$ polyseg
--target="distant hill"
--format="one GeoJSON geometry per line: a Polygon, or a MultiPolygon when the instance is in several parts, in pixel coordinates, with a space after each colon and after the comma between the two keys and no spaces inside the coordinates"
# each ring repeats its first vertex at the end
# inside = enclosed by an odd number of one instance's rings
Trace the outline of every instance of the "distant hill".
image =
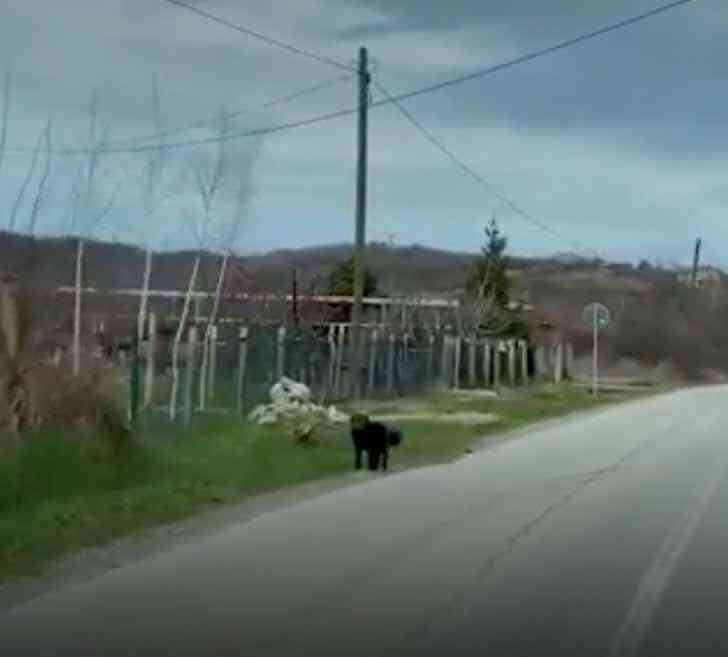
{"type": "MultiPolygon", "coordinates": [[[[389,248],[386,244],[372,243],[368,248],[367,266],[378,275],[381,289],[398,294],[410,294],[418,292],[443,293],[461,286],[474,256],[466,253],[456,253],[418,246],[389,248]]],[[[289,290],[293,268],[298,270],[299,285],[306,290],[313,284],[318,292],[323,291],[327,275],[338,263],[352,256],[352,245],[341,244],[299,249],[281,249],[264,254],[234,258],[233,264],[249,289],[274,292],[289,290]]],[[[27,237],[0,231],[0,268],[23,273],[27,282],[41,288],[73,284],[76,241],[72,238],[42,238],[33,242],[27,237]]],[[[139,287],[142,279],[144,260],[144,251],[134,246],[89,240],[85,247],[85,284],[101,288],[139,287]]],[[[163,252],[155,255],[151,286],[160,289],[180,289],[185,287],[194,257],[194,252],[163,252]]],[[[206,253],[203,258],[200,289],[213,289],[218,262],[217,255],[206,253]]]]}
{"type": "Polygon", "coordinates": [[[551,258],[553,261],[564,264],[575,264],[591,262],[589,261],[591,260],[577,254],[570,252],[555,253],[551,258]]]}
{"type": "MultiPolygon", "coordinates": [[[[571,254],[558,254],[554,257],[538,259],[510,258],[508,267],[512,298],[528,301],[536,307],[536,314],[561,327],[580,327],[583,306],[593,301],[605,302],[617,314],[642,301],[660,284],[677,280],[675,273],[655,267],[637,269],[630,264],[586,260],[571,254]]],[[[381,290],[389,294],[420,294],[451,297],[463,290],[475,254],[441,250],[424,246],[391,247],[384,243],[370,243],[366,263],[378,277],[381,290]]],[[[293,268],[298,271],[299,290],[303,293],[325,291],[327,277],[333,266],[352,255],[352,245],[341,244],[298,249],[283,249],[264,254],[234,258],[227,286],[240,291],[257,292],[284,292],[290,290],[293,268]]],[[[0,269],[22,272],[26,283],[45,290],[73,284],[76,241],[70,238],[43,238],[33,242],[26,237],[0,231],[0,269]]],[[[142,249],[127,245],[96,241],[87,243],[83,284],[104,289],[141,287],[144,256],[142,249]]],[[[182,290],[186,287],[194,256],[192,252],[159,253],[155,256],[151,284],[154,289],[182,290]]],[[[219,258],[209,253],[204,256],[198,289],[214,290],[219,258]]]]}

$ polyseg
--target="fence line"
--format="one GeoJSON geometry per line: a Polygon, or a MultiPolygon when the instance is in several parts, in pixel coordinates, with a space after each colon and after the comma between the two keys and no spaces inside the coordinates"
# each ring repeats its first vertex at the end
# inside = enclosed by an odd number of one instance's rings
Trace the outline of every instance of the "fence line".
{"type": "MultiPolygon", "coordinates": [[[[548,381],[558,383],[571,374],[571,344],[557,344],[549,348],[522,340],[469,336],[465,338],[446,331],[405,331],[391,329],[385,332],[375,328],[367,332],[361,378],[367,397],[385,397],[415,394],[433,389],[485,389],[525,385],[548,381]]],[[[313,398],[324,404],[345,400],[352,395],[355,373],[351,371],[351,336],[345,325],[330,326],[325,333],[304,328],[253,326],[238,328],[219,324],[211,334],[210,365],[207,371],[209,403],[206,412],[240,414],[247,412],[255,405],[267,402],[271,385],[282,376],[302,381],[311,389],[313,398]]],[[[144,409],[159,408],[169,404],[171,342],[151,333],[142,342],[139,355],[146,360],[144,383],[144,409]]],[[[195,385],[203,374],[200,365],[202,350],[198,344],[198,329],[193,323],[185,333],[186,345],[183,356],[183,382],[181,418],[188,424],[201,406],[193,403],[195,385]]],[[[153,328],[156,321],[152,312],[148,321],[153,328]]]]}

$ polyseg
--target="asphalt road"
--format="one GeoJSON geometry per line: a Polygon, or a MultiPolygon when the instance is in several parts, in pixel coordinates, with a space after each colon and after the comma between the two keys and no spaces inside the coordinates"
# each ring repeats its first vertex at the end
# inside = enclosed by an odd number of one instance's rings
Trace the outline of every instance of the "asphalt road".
{"type": "Polygon", "coordinates": [[[89,582],[43,595],[0,616],[0,655],[194,655],[280,657],[467,655],[611,657],[631,655],[703,657],[728,653],[728,387],[713,387],[684,391],[608,409],[543,428],[451,464],[386,475],[365,475],[362,483],[236,525],[223,532],[105,574],[89,582]]]}

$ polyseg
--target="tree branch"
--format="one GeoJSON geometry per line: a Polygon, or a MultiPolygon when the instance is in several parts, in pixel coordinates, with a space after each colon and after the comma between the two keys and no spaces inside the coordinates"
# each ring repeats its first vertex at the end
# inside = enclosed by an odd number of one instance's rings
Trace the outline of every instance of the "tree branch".
{"type": "Polygon", "coordinates": [[[48,119],[45,132],[46,154],[43,173],[37,189],[29,221],[29,233],[32,237],[34,234],[41,202],[43,198],[48,178],[50,174],[52,153],[51,140],[51,120],[48,119]]]}
{"type": "Polygon", "coordinates": [[[34,148],[32,160],[21,185],[12,207],[9,219],[8,228],[10,232],[14,232],[17,214],[24,198],[28,187],[31,181],[36,169],[42,144],[44,139],[45,134],[41,133],[34,148]]]}
{"type": "Polygon", "coordinates": [[[10,104],[11,82],[11,71],[9,66],[5,72],[3,90],[3,107],[0,128],[0,168],[1,170],[4,158],[7,137],[7,128],[10,104]]]}

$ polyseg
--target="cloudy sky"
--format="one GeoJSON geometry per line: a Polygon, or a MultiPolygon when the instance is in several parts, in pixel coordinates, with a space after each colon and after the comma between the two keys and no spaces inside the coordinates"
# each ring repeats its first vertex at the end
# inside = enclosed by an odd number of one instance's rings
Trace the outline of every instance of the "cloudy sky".
{"type": "MultiPolygon", "coordinates": [[[[722,0],[699,0],[622,30],[499,73],[405,101],[410,112],[489,183],[536,218],[608,258],[621,260],[688,261],[694,237],[703,236],[708,259],[728,264],[728,235],[725,203],[728,198],[728,5],[722,0]]],[[[332,81],[324,90],[236,118],[230,129],[241,132],[355,106],[356,80],[342,80],[342,71],[269,46],[161,0],[0,0],[0,66],[13,71],[8,147],[33,146],[48,116],[53,116],[53,146],[83,146],[92,91],[99,91],[99,125],[110,126],[112,141],[153,133],[152,87],[157,76],[164,127],[174,128],[227,111],[251,108],[311,86],[332,81]]],[[[376,78],[392,93],[403,92],[483,68],[655,7],[665,0],[447,0],[189,0],[199,7],[238,24],[352,66],[360,45],[368,46],[376,78]]],[[[232,167],[230,190],[242,180],[248,193],[243,209],[235,215],[235,193],[221,195],[213,220],[226,225],[233,216],[241,216],[237,249],[250,252],[353,240],[356,117],[348,116],[256,139],[228,141],[232,167]]],[[[524,220],[458,170],[389,105],[371,109],[368,238],[473,251],[481,240],[483,223],[495,212],[517,254],[532,255],[574,250],[572,246],[524,220]]],[[[148,154],[104,156],[95,198],[98,207],[118,184],[116,208],[96,230],[101,236],[171,247],[195,245],[202,208],[190,173],[195,165],[214,163],[214,147],[174,151],[168,158],[160,208],[146,221],[141,200],[148,154]]],[[[57,155],[38,230],[49,233],[68,231],[71,190],[84,157],[57,155]]],[[[8,154],[0,170],[0,216],[8,216],[31,159],[27,154],[8,154]]],[[[218,127],[170,136],[170,141],[211,136],[218,127]]],[[[32,183],[15,221],[24,227],[33,193],[32,183]]]]}

